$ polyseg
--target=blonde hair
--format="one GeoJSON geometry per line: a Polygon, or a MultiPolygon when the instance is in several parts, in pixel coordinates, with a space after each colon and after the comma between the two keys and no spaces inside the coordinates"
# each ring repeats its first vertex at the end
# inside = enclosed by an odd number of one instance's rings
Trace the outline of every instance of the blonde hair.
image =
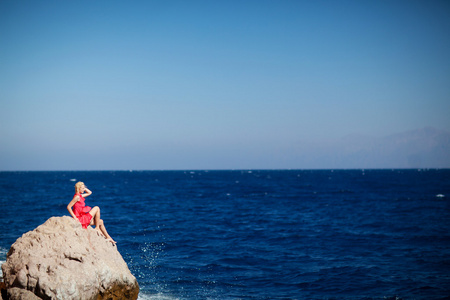
{"type": "Polygon", "coordinates": [[[75,185],[75,193],[79,193],[79,189],[80,190],[82,185],[84,185],[84,183],[80,181],[81,182],[77,182],[75,185]]]}

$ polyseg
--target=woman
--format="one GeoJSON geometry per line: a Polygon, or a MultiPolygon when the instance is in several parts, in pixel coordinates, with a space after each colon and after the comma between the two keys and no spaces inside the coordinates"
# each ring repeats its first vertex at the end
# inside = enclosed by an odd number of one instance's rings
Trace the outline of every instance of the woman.
{"type": "Polygon", "coordinates": [[[109,241],[114,244],[117,243],[111,238],[107,232],[102,219],[100,219],[100,208],[97,206],[91,209],[91,207],[85,205],[85,198],[93,193],[88,189],[87,189],[83,182],[78,182],[75,186],[75,194],[72,200],[68,205],[67,208],[72,217],[77,220],[82,224],[82,227],[86,229],[88,225],[95,225],[96,229],[109,241]]]}

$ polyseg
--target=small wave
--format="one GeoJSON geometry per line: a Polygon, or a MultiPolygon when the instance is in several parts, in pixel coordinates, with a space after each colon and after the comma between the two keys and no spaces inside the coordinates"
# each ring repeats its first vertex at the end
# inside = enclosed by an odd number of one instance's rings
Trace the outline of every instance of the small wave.
{"type": "Polygon", "coordinates": [[[443,198],[446,196],[442,194],[437,194],[436,197],[439,198],[443,198]]]}
{"type": "Polygon", "coordinates": [[[8,249],[1,247],[0,248],[0,261],[3,261],[3,259],[6,259],[6,256],[8,252],[8,249]]]}
{"type": "MultiPolygon", "coordinates": [[[[8,250],[2,247],[0,247],[0,269],[1,267],[6,261],[6,257],[8,250]]],[[[0,270],[0,282],[4,281],[3,280],[2,274],[3,276],[3,274],[0,270]]]]}
{"type": "Polygon", "coordinates": [[[138,296],[138,300],[173,300],[180,299],[175,297],[165,295],[161,293],[155,294],[147,294],[140,292],[138,296]]]}

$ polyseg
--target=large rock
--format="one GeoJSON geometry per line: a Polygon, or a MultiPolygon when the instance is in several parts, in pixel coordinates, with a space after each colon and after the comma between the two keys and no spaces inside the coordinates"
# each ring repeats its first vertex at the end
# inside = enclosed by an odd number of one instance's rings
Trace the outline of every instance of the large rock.
{"type": "Polygon", "coordinates": [[[7,260],[2,266],[4,282],[8,291],[13,288],[17,288],[30,291],[42,299],[138,299],[139,287],[135,277],[130,272],[127,265],[115,246],[98,234],[97,230],[90,227],[83,229],[80,223],[69,216],[64,217],[52,217],[34,230],[24,234],[11,247],[7,255],[7,260]]]}

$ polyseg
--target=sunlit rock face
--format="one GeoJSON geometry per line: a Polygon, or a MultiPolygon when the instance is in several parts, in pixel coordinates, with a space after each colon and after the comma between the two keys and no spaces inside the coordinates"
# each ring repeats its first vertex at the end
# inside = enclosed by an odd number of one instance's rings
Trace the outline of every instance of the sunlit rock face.
{"type": "Polygon", "coordinates": [[[116,246],[108,241],[93,228],[83,229],[78,221],[68,216],[62,217],[52,217],[34,230],[26,233],[12,245],[7,255],[7,260],[2,266],[4,282],[8,291],[18,293],[17,288],[31,292],[41,299],[137,299],[139,291],[139,286],[136,279],[131,273],[116,246]]]}

